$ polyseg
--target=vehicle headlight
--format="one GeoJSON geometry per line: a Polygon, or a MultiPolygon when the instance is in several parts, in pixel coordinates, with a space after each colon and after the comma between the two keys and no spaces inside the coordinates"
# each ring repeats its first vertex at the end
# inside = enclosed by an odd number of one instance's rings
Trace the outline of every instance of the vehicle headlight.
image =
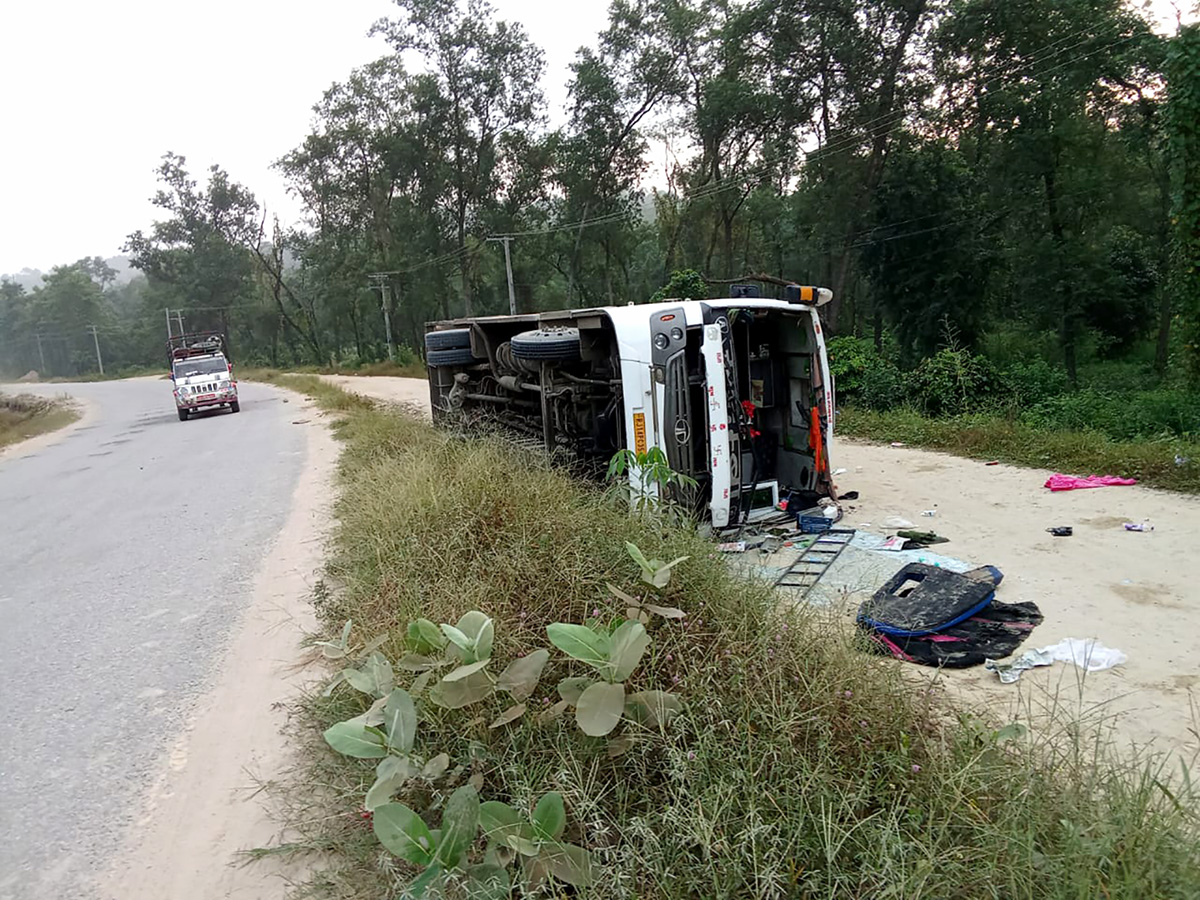
{"type": "Polygon", "coordinates": [[[186,396],[189,392],[189,388],[186,386],[181,386],[177,389],[179,396],[186,396]]]}

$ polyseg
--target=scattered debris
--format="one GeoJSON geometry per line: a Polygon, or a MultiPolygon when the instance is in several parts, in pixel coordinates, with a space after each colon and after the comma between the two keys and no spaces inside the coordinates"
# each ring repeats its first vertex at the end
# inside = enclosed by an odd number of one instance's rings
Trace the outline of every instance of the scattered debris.
{"type": "Polygon", "coordinates": [[[832,471],[832,477],[836,477],[846,473],[848,469],[844,468],[840,468],[832,471]]]}
{"type": "Polygon", "coordinates": [[[1123,478],[1111,475],[1082,477],[1065,475],[1060,473],[1054,473],[1047,480],[1043,486],[1054,492],[1110,486],[1124,486],[1137,484],[1137,480],[1132,478],[1123,478]]]}
{"type": "Polygon", "coordinates": [[[860,605],[857,622],[878,649],[893,656],[922,665],[963,668],[1010,655],[1042,620],[1040,611],[1034,603],[1005,604],[995,601],[995,591],[1004,577],[995,566],[985,566],[960,574],[926,565],[911,564],[903,568],[869,600],[860,605]]]}
{"type": "Polygon", "coordinates": [[[893,516],[884,520],[883,525],[885,528],[894,529],[913,528],[913,523],[901,517],[893,516]]]}
{"type": "Polygon", "coordinates": [[[1126,654],[1117,649],[1107,647],[1094,638],[1084,639],[1066,638],[1056,644],[1040,648],[1039,653],[1048,654],[1053,660],[1073,663],[1089,672],[1099,671],[1121,665],[1127,661],[1126,654]]]}
{"type": "Polygon", "coordinates": [[[988,461],[984,464],[987,466],[994,466],[999,465],[999,460],[990,460],[992,461],[988,461]]]}
{"type": "Polygon", "coordinates": [[[886,551],[903,551],[906,547],[907,540],[904,537],[895,536],[888,537],[878,549],[886,551]]]}
{"type": "Polygon", "coordinates": [[[929,509],[921,511],[921,515],[924,517],[933,517],[937,515],[937,509],[929,509]]]}
{"type": "Polygon", "coordinates": [[[902,448],[908,446],[903,442],[892,442],[889,446],[896,448],[902,448]]]}
{"type": "Polygon", "coordinates": [[[1141,523],[1124,523],[1124,530],[1132,532],[1148,532],[1154,530],[1154,526],[1146,521],[1141,523]]]}
{"type": "Polygon", "coordinates": [[[838,501],[850,501],[859,499],[859,493],[856,489],[845,493],[838,497],[838,501]]]}
{"type": "Polygon", "coordinates": [[[1190,459],[1186,457],[1176,454],[1174,458],[1174,463],[1177,467],[1181,467],[1189,463],[1190,459]]]}
{"type": "Polygon", "coordinates": [[[949,542],[949,539],[929,531],[899,530],[896,536],[906,539],[906,541],[918,547],[924,547],[949,542]]]}
{"type": "Polygon", "coordinates": [[[1036,649],[1027,651],[1020,656],[1008,663],[999,663],[992,659],[985,660],[984,665],[988,671],[996,673],[1003,684],[1012,684],[1019,680],[1023,672],[1033,668],[1052,665],[1055,660],[1048,654],[1036,649]]]}
{"type": "Polygon", "coordinates": [[[309,420],[305,419],[301,419],[299,420],[293,420],[291,424],[296,425],[307,424],[309,420]]]}
{"type": "Polygon", "coordinates": [[[1068,537],[1073,535],[1073,528],[1070,526],[1056,526],[1045,529],[1047,532],[1058,537],[1068,537]]]}

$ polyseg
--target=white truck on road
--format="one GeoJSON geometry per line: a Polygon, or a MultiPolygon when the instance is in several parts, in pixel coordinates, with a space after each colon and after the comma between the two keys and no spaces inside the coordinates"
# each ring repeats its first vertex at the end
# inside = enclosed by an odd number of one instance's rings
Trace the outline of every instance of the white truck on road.
{"type": "Polygon", "coordinates": [[[233,376],[233,368],[226,355],[224,336],[215,331],[173,336],[168,340],[168,355],[179,421],[186,421],[192,413],[208,409],[227,407],[234,413],[240,412],[237,383],[233,376]]]}
{"type": "MultiPolygon", "coordinates": [[[[729,299],[682,301],[428,322],[425,341],[434,423],[456,426],[492,423],[539,440],[549,453],[564,453],[602,473],[617,450],[627,449],[638,455],[659,447],[673,470],[694,479],[697,487],[674,498],[692,507],[718,528],[740,524],[786,500],[789,510],[807,509],[834,492],[828,460],[833,438],[834,394],[818,309],[833,298],[829,289],[789,284],[782,299],[763,299],[754,285],[734,285],[729,299]]],[[[642,489],[635,472],[630,471],[631,488],[642,489]]]]}

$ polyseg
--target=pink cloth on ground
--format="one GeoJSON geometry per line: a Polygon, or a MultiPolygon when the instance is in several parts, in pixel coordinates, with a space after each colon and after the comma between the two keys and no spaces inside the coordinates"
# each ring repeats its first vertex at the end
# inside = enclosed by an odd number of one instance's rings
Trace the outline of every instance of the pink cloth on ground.
{"type": "Polygon", "coordinates": [[[1112,475],[1080,477],[1054,473],[1048,479],[1043,486],[1055,492],[1078,489],[1131,485],[1137,484],[1137,480],[1132,478],[1122,478],[1112,475]]]}

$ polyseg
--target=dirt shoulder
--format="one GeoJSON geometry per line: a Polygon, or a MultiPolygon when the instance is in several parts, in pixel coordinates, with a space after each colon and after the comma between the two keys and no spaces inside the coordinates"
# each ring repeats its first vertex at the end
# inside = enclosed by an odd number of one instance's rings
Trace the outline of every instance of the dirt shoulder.
{"type": "Polygon", "coordinates": [[[293,495],[291,511],[256,576],[251,601],[217,671],[217,681],[171,749],[112,868],[98,884],[100,896],[114,900],[260,898],[285,897],[291,872],[278,856],[243,866],[240,851],[284,842],[259,787],[285,773],[294,761],[283,733],[292,701],[322,673],[299,642],[317,627],[309,596],[323,562],[324,538],[330,525],[337,446],[317,409],[297,400],[306,414],[306,463],[293,495]]]}
{"type": "Polygon", "coordinates": [[[59,392],[57,396],[47,397],[45,391],[22,391],[19,386],[8,386],[0,389],[0,395],[11,397],[24,394],[51,400],[55,405],[51,408],[19,421],[7,415],[4,409],[0,408],[0,459],[10,456],[25,456],[39,451],[65,437],[73,430],[87,423],[94,417],[95,409],[78,399],[59,392]]]}
{"type": "Polygon", "coordinates": [[[1006,575],[996,597],[1005,602],[1036,601],[1045,617],[1025,647],[1044,646],[1068,637],[1094,638],[1129,655],[1124,666],[1083,676],[1082,670],[1062,663],[1025,673],[1019,684],[1006,686],[982,668],[943,672],[941,677],[962,700],[1014,715],[1017,703],[1038,710],[1052,703],[1091,720],[1116,715],[1117,738],[1191,754],[1200,748],[1193,705],[1200,686],[1200,661],[1195,654],[1193,635],[1200,630],[1200,601],[1191,564],[1200,527],[1200,498],[1141,487],[1114,487],[1054,493],[1043,487],[1049,471],[996,465],[920,450],[838,440],[831,456],[833,467],[848,470],[836,479],[840,491],[859,490],[861,499],[850,503],[845,524],[879,532],[886,518],[896,515],[951,539],[935,550],[977,564],[996,564],[1006,575]],[[1127,533],[1122,523],[1147,519],[1156,527],[1152,533],[1127,533]],[[1073,526],[1073,537],[1053,537],[1045,529],[1058,525],[1073,526]],[[937,508],[934,518],[922,517],[922,511],[937,508]]]}
{"type": "Polygon", "coordinates": [[[362,377],[358,376],[322,375],[321,379],[330,384],[366,397],[388,403],[394,403],[421,410],[427,417],[430,413],[430,395],[428,382],[424,379],[383,376],[362,377]]]}

